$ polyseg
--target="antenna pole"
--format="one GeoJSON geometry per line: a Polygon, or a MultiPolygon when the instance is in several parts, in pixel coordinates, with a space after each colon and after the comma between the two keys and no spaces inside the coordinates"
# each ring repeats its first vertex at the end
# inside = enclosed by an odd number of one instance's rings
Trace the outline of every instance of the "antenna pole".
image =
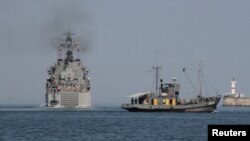
{"type": "Polygon", "coordinates": [[[159,69],[163,68],[159,66],[154,67],[152,68],[156,70],[156,94],[158,91],[158,87],[159,73],[159,69]]]}
{"type": "Polygon", "coordinates": [[[68,23],[68,31],[70,34],[70,23],[68,23]]]}
{"type": "Polygon", "coordinates": [[[199,89],[200,87],[199,92],[200,97],[202,94],[202,83],[201,85],[202,81],[201,83],[202,79],[201,81],[202,77],[202,64],[200,62],[199,67],[199,89]]]}

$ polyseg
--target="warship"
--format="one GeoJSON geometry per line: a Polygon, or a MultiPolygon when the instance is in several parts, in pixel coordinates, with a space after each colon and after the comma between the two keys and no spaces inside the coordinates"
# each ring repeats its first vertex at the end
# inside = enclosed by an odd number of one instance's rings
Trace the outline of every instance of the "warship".
{"type": "Polygon", "coordinates": [[[78,58],[80,51],[80,46],[79,41],[73,40],[72,36],[75,35],[71,32],[66,32],[68,33],[64,33],[65,39],[59,44],[57,48],[58,54],[58,58],[55,64],[48,68],[48,76],[46,84],[46,92],[45,97],[46,107],[59,108],[84,108],[91,107],[90,79],[88,75],[88,70],[81,61],[79,57],[78,58]]]}
{"type": "Polygon", "coordinates": [[[225,93],[224,97],[223,98],[223,106],[250,106],[250,98],[245,96],[243,93],[240,93],[236,92],[236,81],[234,77],[233,80],[231,82],[231,92],[229,93],[225,93]]]}
{"type": "MultiPolygon", "coordinates": [[[[187,101],[185,99],[181,99],[180,96],[180,84],[176,83],[176,78],[174,77],[172,78],[172,82],[168,83],[163,83],[163,79],[160,79],[160,86],[158,89],[158,70],[162,67],[156,67],[153,68],[156,70],[156,91],[154,92],[149,92],[137,93],[129,96],[127,97],[131,98],[131,103],[128,103],[122,104],[121,108],[125,109],[131,112],[213,112],[216,108],[221,98],[221,96],[217,94],[216,96],[206,97],[202,96],[201,92],[194,98],[187,101]]],[[[187,71],[185,70],[187,69],[183,68],[183,72],[187,71]]]]}

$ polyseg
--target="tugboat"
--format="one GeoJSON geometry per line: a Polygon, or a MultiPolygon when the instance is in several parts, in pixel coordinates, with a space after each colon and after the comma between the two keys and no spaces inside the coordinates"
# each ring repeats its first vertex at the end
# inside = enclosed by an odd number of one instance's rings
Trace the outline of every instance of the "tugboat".
{"type": "Polygon", "coordinates": [[[75,58],[74,53],[80,54],[80,44],[72,38],[73,34],[74,33],[68,32],[64,34],[66,37],[64,41],[58,47],[58,57],[57,62],[48,69],[48,76],[46,84],[46,93],[45,95],[46,107],[59,108],[82,108],[91,107],[91,102],[90,83],[90,79],[88,75],[88,71],[86,67],[81,62],[80,58],[75,58]],[[66,54],[62,60],[62,54],[66,54]]]}
{"type": "MultiPolygon", "coordinates": [[[[213,112],[215,109],[221,98],[220,94],[215,96],[209,97],[205,97],[201,95],[201,93],[197,95],[197,97],[188,101],[186,101],[180,98],[180,93],[179,95],[180,88],[180,84],[176,83],[176,78],[174,77],[172,78],[172,82],[170,83],[163,83],[163,79],[160,79],[160,86],[158,89],[158,71],[161,67],[158,66],[153,68],[156,70],[156,92],[151,92],[137,93],[129,96],[127,97],[131,98],[131,103],[122,104],[121,108],[125,109],[131,112],[213,112]]],[[[187,69],[183,68],[183,72],[187,71],[185,70],[187,69]]]]}

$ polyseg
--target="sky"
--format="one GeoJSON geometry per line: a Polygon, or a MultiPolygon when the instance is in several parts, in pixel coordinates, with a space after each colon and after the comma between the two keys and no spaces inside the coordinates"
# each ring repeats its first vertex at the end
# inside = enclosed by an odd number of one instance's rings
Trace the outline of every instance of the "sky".
{"type": "MultiPolygon", "coordinates": [[[[250,49],[250,1],[246,0],[166,0],[136,0],[132,1],[120,0],[76,0],[72,1],[64,0],[0,0],[0,7],[0,91],[0,104],[45,104],[45,86],[47,75],[47,68],[56,62],[57,57],[55,41],[67,31],[70,22],[70,30],[75,33],[76,38],[81,39],[81,43],[86,50],[81,54],[80,58],[89,69],[91,81],[92,103],[96,105],[119,105],[128,100],[126,96],[137,92],[154,91],[154,71],[152,67],[157,65],[161,66],[160,75],[164,82],[170,82],[172,77],[176,77],[181,86],[181,96],[189,97],[186,78],[182,71],[183,66],[194,71],[201,64],[205,76],[212,88],[207,87],[211,96],[217,91],[222,95],[230,91],[230,82],[234,77],[237,81],[236,90],[250,97],[250,75],[249,55],[250,49]]],[[[195,72],[191,72],[190,77],[197,81],[195,72]]]]}

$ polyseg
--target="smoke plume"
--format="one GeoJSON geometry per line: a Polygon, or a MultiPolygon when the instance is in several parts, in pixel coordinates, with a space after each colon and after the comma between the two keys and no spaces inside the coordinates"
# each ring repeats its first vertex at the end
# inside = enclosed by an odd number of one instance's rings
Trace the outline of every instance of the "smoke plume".
{"type": "Polygon", "coordinates": [[[20,2],[17,6],[16,1],[12,1],[0,2],[0,13],[7,13],[1,15],[0,24],[0,43],[1,41],[0,50],[0,54],[5,54],[4,52],[15,54],[19,54],[28,55],[26,54],[33,51],[30,50],[37,50],[42,51],[42,53],[50,51],[54,48],[55,53],[58,46],[61,41],[65,39],[64,33],[70,31],[74,33],[73,39],[79,40],[80,44],[80,50],[84,52],[91,48],[93,37],[91,18],[87,12],[82,1],[68,1],[55,1],[45,2],[41,1],[37,2],[29,1],[20,2]],[[70,29],[68,28],[70,23],[70,29]]]}
{"type": "Polygon", "coordinates": [[[68,32],[72,32],[75,34],[72,38],[80,42],[80,48],[81,52],[84,52],[90,49],[92,43],[93,37],[91,26],[91,20],[89,15],[85,12],[83,7],[79,7],[76,3],[72,3],[71,4],[63,7],[58,7],[54,9],[51,10],[46,23],[44,27],[42,29],[42,38],[43,42],[50,42],[49,44],[50,48],[56,49],[60,42],[64,41],[65,37],[64,35],[63,37],[63,33],[68,32]]]}

